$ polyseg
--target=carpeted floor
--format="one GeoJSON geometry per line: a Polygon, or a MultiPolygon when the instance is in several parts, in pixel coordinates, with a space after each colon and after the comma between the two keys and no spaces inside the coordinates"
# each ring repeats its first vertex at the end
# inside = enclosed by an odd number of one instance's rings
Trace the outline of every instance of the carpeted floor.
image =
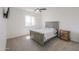
{"type": "Polygon", "coordinates": [[[61,40],[57,38],[52,39],[47,42],[44,47],[39,45],[39,44],[34,41],[30,39],[30,36],[22,36],[24,37],[20,37],[13,39],[8,39],[7,42],[7,48],[6,46],[8,52],[9,51],[79,51],[79,43],[68,41],[61,40]]]}

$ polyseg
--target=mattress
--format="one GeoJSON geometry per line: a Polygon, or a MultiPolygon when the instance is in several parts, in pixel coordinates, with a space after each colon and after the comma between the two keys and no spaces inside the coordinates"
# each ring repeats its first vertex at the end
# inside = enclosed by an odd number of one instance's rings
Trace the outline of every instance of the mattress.
{"type": "Polygon", "coordinates": [[[41,28],[43,29],[39,29],[31,30],[42,34],[44,34],[44,42],[50,39],[51,38],[56,36],[57,35],[56,32],[57,32],[55,28],[41,28]]]}

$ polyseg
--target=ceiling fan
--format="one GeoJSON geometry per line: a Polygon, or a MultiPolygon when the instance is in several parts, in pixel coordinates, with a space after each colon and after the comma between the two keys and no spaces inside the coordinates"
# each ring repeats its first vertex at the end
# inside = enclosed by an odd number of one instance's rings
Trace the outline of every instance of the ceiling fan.
{"type": "Polygon", "coordinates": [[[35,11],[37,12],[41,12],[48,9],[44,8],[36,8],[35,11]]]}

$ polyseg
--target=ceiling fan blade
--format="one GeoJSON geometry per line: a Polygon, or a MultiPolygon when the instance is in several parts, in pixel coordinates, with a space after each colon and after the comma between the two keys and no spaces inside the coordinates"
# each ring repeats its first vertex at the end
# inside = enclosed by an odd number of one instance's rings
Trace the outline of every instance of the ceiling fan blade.
{"type": "Polygon", "coordinates": [[[39,10],[48,10],[46,8],[42,8],[39,10]]]}

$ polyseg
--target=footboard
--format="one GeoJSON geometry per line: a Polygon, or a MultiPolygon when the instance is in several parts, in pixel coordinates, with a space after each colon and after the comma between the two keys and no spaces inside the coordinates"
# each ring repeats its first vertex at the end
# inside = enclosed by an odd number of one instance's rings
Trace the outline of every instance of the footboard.
{"type": "Polygon", "coordinates": [[[34,31],[30,31],[30,35],[31,39],[35,41],[43,46],[44,46],[44,34],[39,33],[34,31]]]}

